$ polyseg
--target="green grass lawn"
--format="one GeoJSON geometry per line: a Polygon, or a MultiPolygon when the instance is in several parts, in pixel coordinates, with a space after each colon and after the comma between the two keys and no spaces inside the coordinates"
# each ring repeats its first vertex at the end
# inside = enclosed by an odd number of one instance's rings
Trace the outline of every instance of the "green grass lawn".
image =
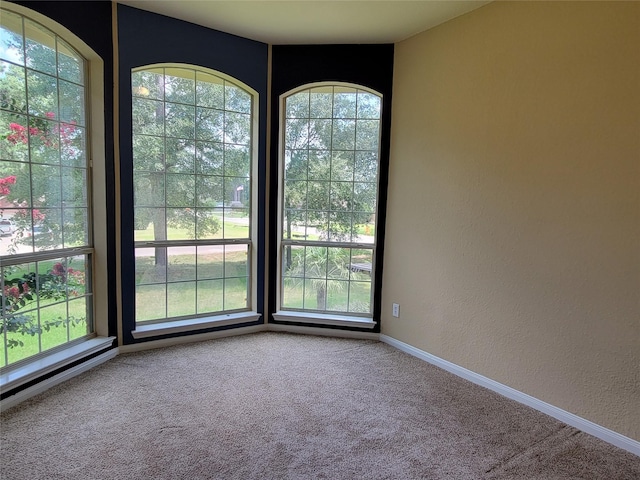
{"type": "MultiPolygon", "coordinates": [[[[51,326],[49,330],[42,329],[42,333],[33,335],[14,332],[7,332],[6,341],[21,341],[23,345],[6,348],[5,339],[0,338],[0,365],[10,364],[68,342],[87,334],[87,299],[84,295],[85,287],[82,281],[85,264],[84,257],[70,259],[68,265],[72,269],[82,273],[79,278],[74,275],[69,275],[70,281],[68,288],[75,293],[68,298],[48,299],[40,298],[40,326],[72,317],[77,322],[62,322],[57,326],[51,326]]],[[[30,272],[45,274],[53,271],[54,265],[63,259],[54,259],[20,265],[16,267],[6,267],[3,273],[6,281],[17,278],[22,279],[24,275],[30,272]]],[[[38,305],[34,299],[15,311],[15,315],[28,315],[37,325],[38,317],[38,305]]]]}
{"type": "MultiPolygon", "coordinates": [[[[8,358],[8,365],[15,362],[63,344],[88,334],[86,320],[78,324],[72,323],[68,325],[66,323],[53,327],[39,335],[23,335],[19,333],[7,333],[7,340],[17,340],[22,341],[24,345],[5,349],[4,338],[0,345],[0,365],[6,366],[5,351],[8,358]]],[[[67,302],[55,303],[55,301],[43,301],[40,311],[41,322],[54,321],[60,318],[67,318],[67,302]]],[[[68,302],[69,308],[69,316],[79,319],[86,319],[86,297],[79,297],[68,302]]],[[[37,321],[37,311],[32,310],[28,314],[37,321]]]]}
{"type": "Polygon", "coordinates": [[[155,257],[136,257],[136,321],[144,321],[183,316],[190,316],[246,308],[248,292],[248,268],[246,251],[235,252],[202,254],[197,256],[193,255],[170,255],[167,266],[155,264],[155,257]]]}
{"type": "MultiPolygon", "coordinates": [[[[371,291],[371,283],[364,281],[335,281],[329,280],[329,287],[326,293],[326,311],[332,312],[370,313],[371,291]]],[[[318,310],[318,284],[312,280],[306,280],[285,278],[282,302],[283,308],[310,310],[318,310]]]]}
{"type": "MultiPolygon", "coordinates": [[[[248,225],[244,225],[231,222],[224,222],[218,233],[206,239],[240,238],[249,238],[249,229],[248,225]]],[[[193,233],[186,229],[184,229],[169,227],[167,233],[168,239],[188,239],[193,237],[193,233]]],[[[135,230],[134,235],[134,241],[152,241],[155,239],[153,226],[151,223],[148,228],[143,230],[135,230]]]]}

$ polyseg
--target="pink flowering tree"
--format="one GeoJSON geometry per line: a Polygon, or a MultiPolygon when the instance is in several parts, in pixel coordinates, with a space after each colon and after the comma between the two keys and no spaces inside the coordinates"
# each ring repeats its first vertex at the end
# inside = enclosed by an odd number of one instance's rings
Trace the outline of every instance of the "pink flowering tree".
{"type": "MultiPolygon", "coordinates": [[[[20,107],[3,93],[0,98],[5,121],[0,124],[0,149],[3,159],[15,160],[4,164],[9,170],[0,171],[0,199],[10,205],[11,219],[16,229],[6,250],[8,254],[18,253],[19,243],[34,241],[39,248],[55,247],[57,243],[52,233],[60,230],[60,218],[47,218],[45,211],[51,211],[46,207],[57,206],[62,199],[32,198],[34,186],[40,191],[47,191],[43,184],[60,182],[55,178],[33,175],[29,168],[28,159],[42,159],[43,163],[57,163],[62,158],[69,164],[73,164],[83,153],[77,142],[78,133],[75,122],[63,123],[55,122],[55,114],[47,111],[43,117],[26,116],[26,106],[20,107]],[[41,225],[52,234],[33,239],[32,235],[34,225],[41,225]]],[[[56,262],[44,273],[31,271],[26,273],[19,267],[4,267],[0,306],[4,318],[0,325],[0,335],[8,334],[6,346],[10,348],[25,346],[21,336],[36,336],[62,325],[80,325],[86,318],[64,317],[38,319],[36,308],[44,301],[57,301],[84,294],[84,272],[67,267],[64,263],[56,262]]]]}

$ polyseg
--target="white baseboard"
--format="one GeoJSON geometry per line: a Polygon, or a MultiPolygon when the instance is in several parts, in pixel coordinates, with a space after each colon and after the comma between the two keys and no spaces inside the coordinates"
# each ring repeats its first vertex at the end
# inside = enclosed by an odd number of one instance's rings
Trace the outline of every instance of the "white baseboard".
{"type": "Polygon", "coordinates": [[[400,350],[423,360],[478,385],[482,386],[513,400],[533,408],[580,430],[634,454],[640,456],[640,442],[625,436],[557,407],[479,374],[386,335],[380,334],[380,340],[400,350]]]}
{"type": "Polygon", "coordinates": [[[356,339],[379,340],[379,333],[336,329],[334,328],[327,328],[313,327],[293,325],[269,323],[264,330],[276,332],[283,332],[321,336],[325,336],[356,339]]]}
{"type": "Polygon", "coordinates": [[[27,399],[43,392],[55,386],[95,367],[115,357],[118,349],[114,348],[104,353],[38,383],[0,401],[0,411],[4,411],[14,406],[27,399]]]}

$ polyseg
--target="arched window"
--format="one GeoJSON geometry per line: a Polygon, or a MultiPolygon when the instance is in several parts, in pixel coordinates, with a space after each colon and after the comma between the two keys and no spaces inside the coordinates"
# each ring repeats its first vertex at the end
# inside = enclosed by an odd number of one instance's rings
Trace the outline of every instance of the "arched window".
{"type": "Polygon", "coordinates": [[[89,62],[72,44],[80,43],[74,38],[64,38],[45,25],[3,7],[0,19],[0,271],[2,296],[0,334],[0,367],[14,366],[39,356],[80,342],[94,335],[94,236],[92,231],[91,172],[89,164],[88,80],[89,62]]]}
{"type": "MultiPolygon", "coordinates": [[[[381,106],[381,95],[362,87],[342,84],[319,84],[283,95],[281,109],[281,146],[280,273],[279,314],[274,317],[286,320],[286,311],[307,312],[314,321],[324,313],[371,319],[376,238],[376,224],[381,106]]],[[[305,316],[297,315],[296,320],[305,322],[305,316]]]]}
{"type": "Polygon", "coordinates": [[[132,98],[136,291],[136,324],[185,319],[249,310],[252,306],[253,234],[252,170],[254,165],[253,128],[255,94],[251,89],[220,73],[192,66],[171,64],[148,66],[132,71],[132,98]]]}

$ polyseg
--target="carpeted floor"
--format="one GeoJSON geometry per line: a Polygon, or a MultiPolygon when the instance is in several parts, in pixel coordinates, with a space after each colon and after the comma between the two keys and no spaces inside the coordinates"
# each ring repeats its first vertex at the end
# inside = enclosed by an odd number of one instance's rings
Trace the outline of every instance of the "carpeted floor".
{"type": "Polygon", "coordinates": [[[2,413],[0,475],[3,480],[36,479],[392,479],[640,479],[640,458],[588,435],[540,413],[459,378],[380,342],[273,333],[261,333],[118,356],[113,360],[2,413]]]}

